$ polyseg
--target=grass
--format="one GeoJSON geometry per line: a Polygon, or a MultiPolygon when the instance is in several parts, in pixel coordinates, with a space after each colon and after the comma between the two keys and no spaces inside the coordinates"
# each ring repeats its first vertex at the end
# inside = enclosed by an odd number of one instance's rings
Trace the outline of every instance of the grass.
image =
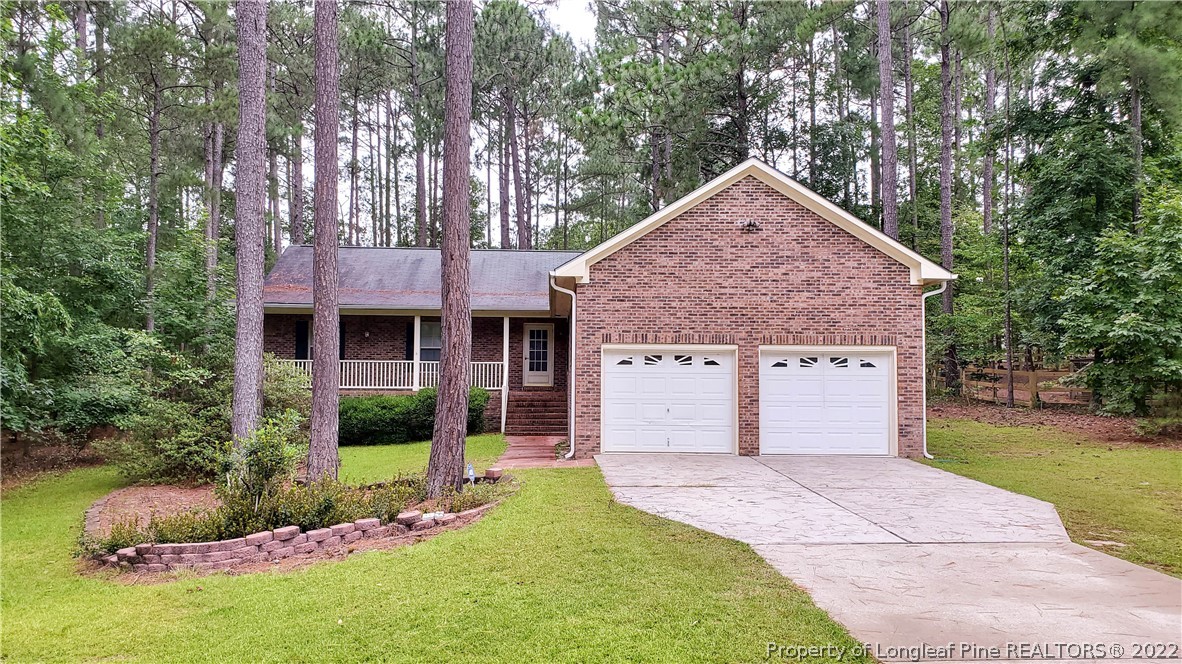
{"type": "MultiPolygon", "coordinates": [[[[429,455],[430,441],[392,445],[366,446],[347,446],[339,448],[342,463],[340,475],[343,481],[354,483],[373,482],[388,479],[397,474],[422,471],[429,455]]],[[[472,464],[478,474],[493,464],[504,451],[506,444],[503,436],[497,433],[467,437],[465,458],[472,464]]]]}
{"type": "Polygon", "coordinates": [[[1182,578],[1182,450],[1136,445],[1114,445],[1097,442],[1080,435],[1029,427],[1003,427],[966,420],[932,420],[929,425],[929,450],[938,460],[929,464],[976,480],[1054,503],[1072,539],[1086,545],[1085,540],[1119,542],[1126,546],[1093,546],[1101,551],[1182,578]]]}
{"type": "MultiPolygon", "coordinates": [[[[157,585],[129,585],[76,573],[71,553],[86,506],[120,484],[114,470],[94,467],[40,480],[4,494],[0,530],[3,629],[0,656],[9,662],[98,660],[141,661],[430,661],[531,662],[590,661],[764,661],[768,643],[854,646],[854,641],[804,594],[745,546],[614,503],[596,468],[521,471],[522,489],[478,523],[410,547],[364,553],[291,572],[179,579],[157,585]]],[[[426,447],[404,446],[347,449],[343,468],[350,477],[372,479],[387,475],[393,459],[409,469],[426,465],[426,447]]],[[[474,442],[469,449],[478,456],[493,454],[500,442],[474,442]]]]}

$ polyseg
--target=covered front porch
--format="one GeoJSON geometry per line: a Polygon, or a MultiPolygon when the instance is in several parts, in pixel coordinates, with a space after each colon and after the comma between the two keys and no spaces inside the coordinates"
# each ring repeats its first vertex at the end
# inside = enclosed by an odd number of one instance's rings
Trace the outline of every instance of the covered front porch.
{"type": "MultiPolygon", "coordinates": [[[[548,393],[564,405],[568,381],[569,354],[569,328],[566,319],[476,315],[472,320],[470,384],[492,392],[487,418],[500,421],[500,430],[505,432],[510,404],[545,399],[548,393]]],[[[340,390],[345,394],[411,392],[438,386],[442,339],[438,312],[425,312],[413,315],[374,313],[342,314],[340,318],[340,390]]],[[[264,326],[264,349],[281,360],[311,375],[311,352],[314,334],[310,312],[281,312],[267,311],[264,326]]]]}

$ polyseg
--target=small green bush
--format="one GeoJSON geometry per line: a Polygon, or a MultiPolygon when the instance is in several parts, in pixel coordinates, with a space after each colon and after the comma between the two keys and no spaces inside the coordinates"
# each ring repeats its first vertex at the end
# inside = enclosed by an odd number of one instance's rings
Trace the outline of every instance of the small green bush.
{"type": "MultiPolygon", "coordinates": [[[[403,443],[431,439],[433,432],[437,394],[435,388],[428,388],[409,395],[389,395],[345,397],[340,399],[339,445],[366,445],[403,443]]],[[[490,398],[488,391],[480,388],[472,388],[469,393],[468,408],[468,432],[472,434],[482,432],[484,428],[484,412],[490,398]]]]}
{"type": "Polygon", "coordinates": [[[507,494],[510,490],[508,483],[482,483],[473,485],[465,485],[463,492],[457,492],[453,489],[446,490],[443,501],[446,506],[446,511],[456,513],[476,508],[494,502],[507,494]]]}
{"type": "MultiPolygon", "coordinates": [[[[216,364],[211,367],[192,366],[179,357],[154,369],[150,396],[144,398],[135,413],[119,421],[127,436],[97,443],[96,448],[132,480],[159,482],[177,481],[201,482],[215,479],[221,469],[219,465],[223,443],[231,437],[230,426],[233,370],[228,364],[216,364]]],[[[306,417],[310,410],[310,395],[306,386],[306,377],[288,370],[268,355],[265,363],[264,416],[268,418],[282,417],[285,412],[293,410],[305,417],[298,434],[300,440],[306,437],[306,417]]]]}

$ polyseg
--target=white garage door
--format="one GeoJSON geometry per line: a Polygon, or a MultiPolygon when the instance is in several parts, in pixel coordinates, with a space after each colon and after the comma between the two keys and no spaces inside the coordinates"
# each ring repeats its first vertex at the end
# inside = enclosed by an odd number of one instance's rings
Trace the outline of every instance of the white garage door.
{"type": "Polygon", "coordinates": [[[890,382],[892,356],[888,353],[861,353],[855,350],[834,349],[828,352],[788,352],[765,350],[760,354],[760,449],[762,454],[843,454],[884,455],[890,452],[890,382]]]}
{"type": "Polygon", "coordinates": [[[734,449],[734,387],[735,359],[732,351],[705,351],[698,349],[671,350],[663,347],[637,350],[603,350],[603,433],[602,448],[604,452],[700,452],[731,453],[734,449]]]}

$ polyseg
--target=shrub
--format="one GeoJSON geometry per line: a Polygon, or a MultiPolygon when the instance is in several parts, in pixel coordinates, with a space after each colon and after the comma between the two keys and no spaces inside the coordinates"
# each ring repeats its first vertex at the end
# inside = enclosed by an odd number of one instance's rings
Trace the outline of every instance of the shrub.
{"type": "Polygon", "coordinates": [[[307,450],[299,443],[301,418],[299,413],[293,410],[287,410],[279,417],[267,420],[239,444],[226,443],[220,458],[219,495],[224,500],[239,497],[258,505],[266,498],[277,493],[285,483],[294,478],[298,463],[307,450]]]}
{"type": "MultiPolygon", "coordinates": [[[[118,422],[126,432],[125,438],[104,441],[95,445],[130,479],[140,481],[178,481],[201,482],[216,479],[223,442],[231,437],[230,427],[233,371],[227,358],[215,360],[208,366],[193,366],[179,356],[175,356],[153,368],[150,393],[136,411],[118,422]]],[[[291,409],[304,416],[310,411],[310,395],[306,388],[306,376],[280,368],[272,357],[266,359],[266,380],[264,384],[264,418],[276,418],[291,409]]]]}
{"type": "MultiPolygon", "coordinates": [[[[429,388],[410,395],[394,395],[343,397],[340,402],[339,445],[353,445],[394,444],[428,439],[432,438],[437,394],[435,388],[429,388]]],[[[488,391],[480,388],[472,388],[469,393],[468,408],[468,433],[480,433],[484,427],[484,412],[490,397],[488,391]]]]}
{"type": "Polygon", "coordinates": [[[206,542],[233,538],[295,524],[305,531],[366,518],[379,518],[386,524],[411,505],[421,503],[426,497],[426,481],[420,474],[377,485],[362,487],[351,486],[329,479],[306,485],[285,486],[264,494],[257,504],[245,493],[227,494],[222,505],[213,510],[187,512],[161,517],[153,516],[145,526],[135,522],[118,523],[105,538],[82,538],[80,550],[87,554],[106,555],[125,547],[147,542],[162,543],[206,542]]]}
{"type": "Polygon", "coordinates": [[[474,485],[468,484],[461,493],[449,488],[445,493],[443,501],[446,507],[445,511],[456,513],[472,509],[494,502],[504,496],[509,490],[507,483],[482,483],[474,485]]]}

